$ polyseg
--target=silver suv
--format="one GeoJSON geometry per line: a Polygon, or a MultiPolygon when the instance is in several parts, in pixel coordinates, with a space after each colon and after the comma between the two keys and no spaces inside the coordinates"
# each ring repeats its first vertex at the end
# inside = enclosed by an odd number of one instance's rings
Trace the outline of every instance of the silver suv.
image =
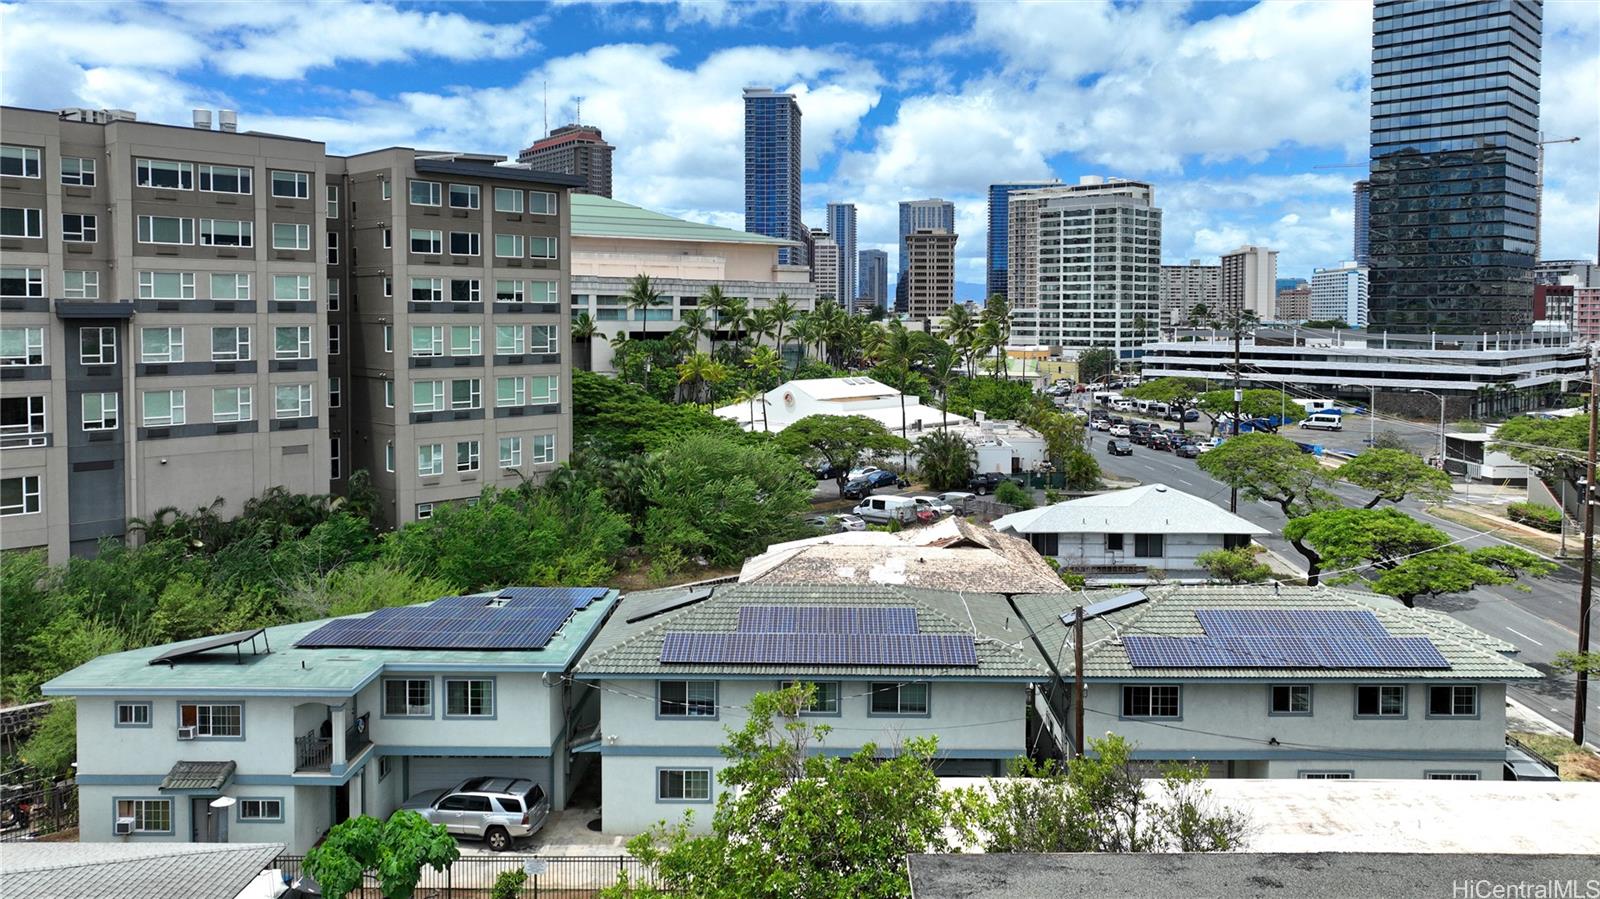
{"type": "Polygon", "coordinates": [[[400,808],[418,811],[427,821],[444,825],[451,834],[482,839],[496,852],[510,850],[514,839],[531,836],[544,825],[550,810],[550,803],[542,787],[530,780],[505,777],[479,777],[466,780],[452,788],[425,791],[408,798],[400,808]]]}

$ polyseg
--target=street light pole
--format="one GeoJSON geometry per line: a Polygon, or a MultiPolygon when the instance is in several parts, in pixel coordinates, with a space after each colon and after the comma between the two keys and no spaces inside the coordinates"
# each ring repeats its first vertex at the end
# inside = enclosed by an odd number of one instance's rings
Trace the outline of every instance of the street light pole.
{"type": "Polygon", "coordinates": [[[1594,539],[1596,493],[1595,489],[1597,444],[1600,440],[1600,360],[1596,359],[1600,348],[1591,344],[1589,354],[1590,393],[1588,407],[1589,418],[1586,477],[1583,487],[1584,531],[1581,561],[1581,580],[1578,625],[1578,653],[1580,662],[1576,674],[1573,739],[1575,744],[1582,745],[1584,738],[1588,685],[1587,667],[1582,664],[1590,647],[1591,612],[1593,599],[1594,539]]]}

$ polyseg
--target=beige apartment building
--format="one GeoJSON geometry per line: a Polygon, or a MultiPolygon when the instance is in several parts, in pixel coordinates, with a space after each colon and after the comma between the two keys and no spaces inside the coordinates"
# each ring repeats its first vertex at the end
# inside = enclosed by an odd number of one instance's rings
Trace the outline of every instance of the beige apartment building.
{"type": "Polygon", "coordinates": [[[1256,245],[1245,245],[1221,257],[1221,278],[1220,303],[1223,311],[1229,313],[1239,310],[1255,315],[1260,320],[1272,319],[1276,313],[1277,287],[1277,263],[1278,251],[1256,245]]]}
{"type": "Polygon", "coordinates": [[[931,319],[943,315],[955,301],[955,249],[958,236],[947,229],[935,228],[919,228],[907,235],[903,241],[907,249],[906,272],[906,312],[914,319],[931,319]]]}
{"type": "Polygon", "coordinates": [[[399,148],[344,159],[328,155],[322,142],[240,131],[232,114],[196,111],[193,127],[138,122],[130,111],[3,109],[0,185],[0,549],[46,546],[53,561],[93,552],[101,539],[123,535],[127,519],[221,503],[224,516],[272,486],[308,493],[341,492],[354,469],[371,471],[392,526],[427,516],[437,502],[476,497],[483,485],[539,475],[566,457],[571,417],[561,399],[567,348],[564,194],[577,179],[492,164],[500,158],[421,153],[399,148]],[[516,192],[524,211],[501,214],[491,204],[516,192]],[[521,247],[515,260],[494,252],[521,247]]]}

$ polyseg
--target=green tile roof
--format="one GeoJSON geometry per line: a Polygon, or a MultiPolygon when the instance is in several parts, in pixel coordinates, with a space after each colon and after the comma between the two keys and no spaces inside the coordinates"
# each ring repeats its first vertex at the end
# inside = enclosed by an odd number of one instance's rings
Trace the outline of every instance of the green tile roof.
{"type": "Polygon", "coordinates": [[[617,601],[617,593],[611,590],[605,597],[574,613],[543,649],[514,651],[303,648],[293,646],[296,640],[326,623],[328,619],[271,627],[265,632],[271,653],[244,654],[239,664],[231,648],[189,658],[170,666],[150,664],[151,660],[174,648],[201,643],[204,639],[138,649],[101,656],[44,684],[44,695],[221,696],[284,695],[326,697],[347,697],[386,670],[503,670],[564,671],[584,648],[617,601]]]}
{"type": "Polygon", "coordinates": [[[742,231],[688,221],[596,195],[569,193],[571,235],[575,237],[618,238],[760,244],[787,247],[795,242],[742,231]]]}

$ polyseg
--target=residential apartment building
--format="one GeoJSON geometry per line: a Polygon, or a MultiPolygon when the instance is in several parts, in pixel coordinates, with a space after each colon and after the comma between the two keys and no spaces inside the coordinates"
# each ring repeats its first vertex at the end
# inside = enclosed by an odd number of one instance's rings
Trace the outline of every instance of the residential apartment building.
{"type": "Polygon", "coordinates": [[[1600,342],[1600,287],[1574,287],[1572,291],[1572,333],[1576,341],[1583,343],[1600,342]]]}
{"type": "Polygon", "coordinates": [[[857,296],[856,291],[858,282],[857,217],[855,204],[847,203],[829,203],[827,207],[827,230],[837,246],[838,263],[834,289],[831,295],[848,310],[857,296]]]}
{"type": "Polygon", "coordinates": [[[612,167],[614,148],[604,140],[600,128],[574,123],[557,128],[519,153],[517,161],[533,170],[579,176],[584,183],[573,191],[608,197],[612,195],[612,167]]]}
{"type": "Polygon", "coordinates": [[[1007,296],[1008,238],[1009,213],[1008,198],[1012,192],[1060,185],[1059,179],[1050,181],[1016,182],[990,185],[988,191],[987,224],[987,289],[986,296],[1007,296]]]}
{"type": "Polygon", "coordinates": [[[1221,311],[1227,314],[1240,310],[1253,314],[1259,319],[1270,319],[1275,313],[1277,290],[1277,261],[1278,251],[1258,246],[1243,246],[1221,257],[1219,298],[1221,311]]]}
{"type": "Polygon", "coordinates": [[[1530,326],[1536,234],[1542,4],[1528,0],[1484,0],[1420,6],[1407,0],[1380,0],[1373,5],[1372,115],[1371,120],[1370,311],[1373,328],[1409,334],[1526,331],[1530,326]]]}
{"type": "Polygon", "coordinates": [[[871,249],[858,252],[859,279],[857,298],[863,301],[866,307],[874,306],[886,310],[892,301],[888,288],[888,270],[887,253],[882,250],[871,249]]]}
{"type": "Polygon", "coordinates": [[[1202,265],[1198,259],[1192,259],[1186,264],[1162,265],[1160,269],[1159,304],[1161,322],[1166,325],[1182,325],[1190,322],[1197,306],[1204,306],[1210,313],[1219,309],[1221,269],[1219,265],[1202,265]]]}
{"type": "Polygon", "coordinates": [[[1534,276],[1536,285],[1591,287],[1600,287],[1600,265],[1586,260],[1542,260],[1535,265],[1534,276]]]}
{"type": "Polygon", "coordinates": [[[1280,322],[1291,322],[1304,321],[1312,318],[1312,288],[1309,284],[1297,287],[1278,290],[1275,319],[1280,322]]]}
{"type": "Polygon", "coordinates": [[[1310,318],[1319,321],[1342,321],[1352,328],[1366,328],[1368,316],[1368,268],[1352,261],[1336,267],[1315,269],[1311,281],[1310,318]]]}
{"type": "Polygon", "coordinates": [[[842,302],[846,299],[836,292],[839,285],[839,272],[842,266],[842,258],[841,247],[827,232],[820,229],[810,229],[811,280],[819,298],[832,298],[842,302]]]}
{"type": "Polygon", "coordinates": [[[750,87],[744,90],[744,125],[745,231],[791,242],[779,248],[779,263],[786,265],[805,265],[810,263],[803,246],[808,231],[802,221],[802,196],[801,111],[794,95],[763,88],[750,87]]]}
{"type": "Polygon", "coordinates": [[[1353,228],[1353,239],[1352,244],[1354,261],[1361,265],[1368,265],[1370,260],[1369,240],[1371,189],[1370,182],[1364,179],[1355,182],[1352,188],[1353,228]]]}
{"type": "Polygon", "coordinates": [[[454,785],[473,775],[531,779],[559,810],[591,758],[572,754],[574,735],[592,731],[599,715],[596,693],[563,677],[617,603],[617,593],[600,588],[512,589],[353,616],[252,630],[104,655],[44,684],[44,694],[76,699],[79,833],[83,842],[281,842],[297,855],[309,848],[335,824],[362,814],[384,819],[415,793],[454,785]],[[435,606],[452,605],[454,629],[442,630],[435,606]]]}
{"type": "Polygon", "coordinates": [[[1136,357],[1144,343],[1155,336],[1160,309],[1161,210],[1153,205],[1153,188],[1147,183],[1087,176],[1076,185],[1013,192],[1009,197],[1008,296],[1013,311],[1012,346],[1105,347],[1123,359],[1136,357]]]}
{"type": "Polygon", "coordinates": [[[896,287],[896,311],[906,312],[906,279],[909,266],[909,254],[908,237],[920,229],[942,229],[951,233],[956,233],[954,203],[938,198],[931,198],[926,200],[902,201],[899,205],[899,274],[896,287]]]}
{"type": "Polygon", "coordinates": [[[944,229],[918,229],[903,240],[907,252],[906,273],[906,312],[914,318],[930,319],[943,315],[955,301],[955,251],[958,235],[944,229]]]}
{"type": "Polygon", "coordinates": [[[53,561],[94,551],[101,539],[123,535],[126,521],[168,506],[192,510],[222,498],[227,515],[272,486],[302,493],[343,492],[350,471],[369,470],[391,527],[428,516],[438,502],[475,498],[485,484],[548,471],[567,456],[571,410],[560,402],[568,365],[565,191],[581,179],[496,164],[502,157],[389,150],[337,158],[315,141],[238,131],[234,115],[224,110],[216,132],[208,110],[196,110],[194,128],[138,122],[132,113],[84,110],[46,111],[5,108],[4,127],[3,343],[5,549],[46,546],[53,561]]]}

